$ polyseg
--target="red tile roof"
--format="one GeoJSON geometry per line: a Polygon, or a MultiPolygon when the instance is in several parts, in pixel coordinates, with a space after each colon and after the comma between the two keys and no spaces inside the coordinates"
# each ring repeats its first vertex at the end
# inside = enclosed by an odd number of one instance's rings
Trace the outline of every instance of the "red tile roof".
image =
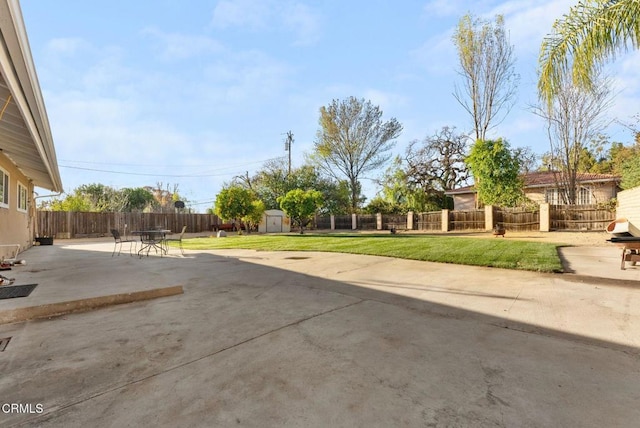
{"type": "MultiPolygon", "coordinates": [[[[527,174],[522,177],[524,181],[524,188],[547,187],[551,186],[555,187],[556,181],[555,173],[551,171],[544,171],[540,172],[535,172],[527,174]]],[[[587,183],[608,182],[619,182],[621,177],[608,174],[584,173],[577,173],[576,179],[578,183],[589,184],[587,183]]],[[[471,193],[475,193],[476,191],[473,185],[450,190],[445,192],[445,194],[449,195],[471,193]]],[[[561,180],[560,175],[556,179],[561,180]]]]}
{"type": "MultiPolygon", "coordinates": [[[[534,172],[523,176],[525,188],[555,186],[556,182],[562,180],[562,177],[551,171],[545,171],[543,172],[534,172]]],[[[577,182],[587,184],[585,183],[608,182],[616,182],[620,181],[620,177],[618,176],[607,174],[585,173],[577,173],[576,178],[577,182]]]]}

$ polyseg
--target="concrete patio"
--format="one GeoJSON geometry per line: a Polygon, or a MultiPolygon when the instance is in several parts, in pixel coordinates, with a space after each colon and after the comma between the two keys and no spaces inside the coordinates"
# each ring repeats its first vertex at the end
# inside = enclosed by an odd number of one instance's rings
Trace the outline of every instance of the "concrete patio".
{"type": "Polygon", "coordinates": [[[0,389],[4,402],[33,404],[32,413],[0,412],[1,426],[133,426],[137,425],[188,426],[634,426],[640,417],[640,336],[640,293],[638,268],[619,270],[619,251],[612,247],[561,250],[573,274],[542,274],[341,254],[236,250],[171,253],[169,257],[111,257],[112,239],[57,241],[54,246],[35,247],[22,254],[28,265],[4,273],[18,278],[16,283],[40,283],[29,297],[0,300],[0,319],[26,315],[36,307],[84,301],[102,309],[0,325],[0,338],[12,338],[0,356],[3,372],[0,389]],[[157,297],[154,293],[166,293],[160,298],[112,306],[114,295],[125,301],[157,297]]]}

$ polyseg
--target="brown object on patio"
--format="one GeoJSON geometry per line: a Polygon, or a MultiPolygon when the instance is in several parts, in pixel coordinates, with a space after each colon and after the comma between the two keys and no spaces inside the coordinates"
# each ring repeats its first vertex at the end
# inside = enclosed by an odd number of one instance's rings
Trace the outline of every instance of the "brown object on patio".
{"type": "Polygon", "coordinates": [[[617,245],[617,246],[622,248],[621,266],[621,270],[625,270],[625,262],[631,262],[632,266],[636,266],[637,262],[640,262],[640,237],[628,236],[620,236],[616,237],[612,237],[608,241],[617,245]]]}
{"type": "Polygon", "coordinates": [[[618,218],[609,224],[606,229],[607,232],[617,237],[631,236],[640,237],[640,229],[639,229],[628,221],[626,218],[618,218]]]}
{"type": "Polygon", "coordinates": [[[112,258],[116,253],[116,249],[118,250],[116,254],[120,255],[123,243],[130,243],[130,255],[133,256],[131,248],[135,246],[137,241],[132,239],[123,239],[119,231],[115,229],[110,230],[115,242],[114,245],[114,249],[112,254],[112,258]]]}

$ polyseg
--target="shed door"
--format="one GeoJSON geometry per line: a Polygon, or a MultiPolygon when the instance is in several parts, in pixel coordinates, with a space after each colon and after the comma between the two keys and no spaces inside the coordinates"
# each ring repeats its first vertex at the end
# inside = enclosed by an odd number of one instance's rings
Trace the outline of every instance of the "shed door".
{"type": "Polygon", "coordinates": [[[277,233],[282,232],[282,217],[280,216],[267,216],[266,232],[269,233],[277,233]]]}

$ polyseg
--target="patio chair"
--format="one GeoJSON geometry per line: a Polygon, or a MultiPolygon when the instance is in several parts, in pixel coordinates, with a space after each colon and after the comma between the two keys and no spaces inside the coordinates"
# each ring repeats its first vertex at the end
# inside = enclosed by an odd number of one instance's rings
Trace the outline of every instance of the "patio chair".
{"type": "Polygon", "coordinates": [[[130,243],[130,255],[133,256],[131,249],[136,246],[136,240],[132,239],[123,239],[119,231],[115,229],[110,229],[111,233],[114,239],[114,249],[112,254],[112,258],[116,253],[116,249],[119,256],[123,245],[123,243],[130,243]]]}
{"type": "Polygon", "coordinates": [[[184,255],[184,252],[182,244],[182,240],[186,231],[187,227],[187,225],[183,226],[182,230],[178,238],[165,238],[164,241],[165,246],[166,244],[167,251],[168,253],[168,243],[171,242],[177,242],[179,243],[179,247],[182,255],[184,255]]]}

